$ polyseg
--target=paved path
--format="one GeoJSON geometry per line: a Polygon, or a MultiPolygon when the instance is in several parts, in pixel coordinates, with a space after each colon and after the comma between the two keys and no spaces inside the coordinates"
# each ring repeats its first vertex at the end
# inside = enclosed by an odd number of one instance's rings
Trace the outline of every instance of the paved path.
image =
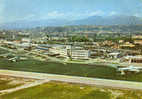
{"type": "Polygon", "coordinates": [[[132,82],[128,81],[112,80],[103,79],[93,78],[82,77],[72,76],[61,75],[49,74],[41,73],[25,72],[20,71],[4,70],[0,70],[0,75],[6,75],[19,77],[30,78],[38,79],[43,80],[61,81],[65,82],[78,83],[90,85],[93,85],[104,86],[108,87],[121,88],[131,89],[142,90],[142,83],[140,82],[132,82]]]}
{"type": "Polygon", "coordinates": [[[1,94],[0,95],[1,95],[14,92],[19,90],[27,88],[32,87],[46,83],[51,80],[38,80],[36,81],[35,81],[29,84],[29,83],[23,85],[19,87],[9,89],[3,90],[0,91],[1,94]]]}

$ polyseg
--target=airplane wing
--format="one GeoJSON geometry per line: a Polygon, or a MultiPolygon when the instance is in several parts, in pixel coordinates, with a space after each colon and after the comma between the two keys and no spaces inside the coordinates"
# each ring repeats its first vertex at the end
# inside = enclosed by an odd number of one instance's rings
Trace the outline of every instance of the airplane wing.
{"type": "Polygon", "coordinates": [[[129,68],[120,68],[119,71],[133,71],[131,72],[135,71],[133,72],[139,72],[140,70],[139,69],[129,68]]]}
{"type": "Polygon", "coordinates": [[[135,67],[135,69],[142,69],[142,67],[135,67]]]}
{"type": "Polygon", "coordinates": [[[119,68],[118,70],[120,71],[125,70],[129,70],[131,68],[119,68]]]}

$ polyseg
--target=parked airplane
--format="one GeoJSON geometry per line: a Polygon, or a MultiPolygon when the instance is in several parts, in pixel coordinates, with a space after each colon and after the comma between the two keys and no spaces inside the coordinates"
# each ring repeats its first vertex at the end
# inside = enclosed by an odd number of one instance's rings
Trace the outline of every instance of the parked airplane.
{"type": "Polygon", "coordinates": [[[14,62],[25,60],[27,60],[27,58],[25,57],[15,57],[8,59],[9,61],[14,62]]]}
{"type": "Polygon", "coordinates": [[[118,68],[118,71],[122,72],[120,73],[122,74],[126,74],[123,72],[128,71],[133,72],[137,72],[137,73],[141,71],[142,71],[142,67],[130,66],[126,67],[122,67],[118,68]]]}
{"type": "Polygon", "coordinates": [[[16,59],[18,58],[14,57],[9,59],[8,60],[12,62],[16,62],[18,60],[16,59]]]}

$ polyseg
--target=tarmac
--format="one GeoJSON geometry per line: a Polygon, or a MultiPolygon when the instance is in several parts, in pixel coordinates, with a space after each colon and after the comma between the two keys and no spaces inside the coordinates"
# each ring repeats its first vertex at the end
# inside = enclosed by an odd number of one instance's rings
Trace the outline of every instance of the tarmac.
{"type": "Polygon", "coordinates": [[[76,83],[90,85],[99,86],[110,87],[115,88],[126,89],[141,90],[142,90],[142,83],[140,82],[125,81],[117,80],[102,79],[96,78],[81,77],[75,76],[60,75],[52,74],[40,73],[30,72],[18,71],[6,70],[2,70],[1,68],[0,73],[0,75],[4,75],[18,77],[29,78],[42,80],[53,81],[58,81],[70,83],[76,83]]]}

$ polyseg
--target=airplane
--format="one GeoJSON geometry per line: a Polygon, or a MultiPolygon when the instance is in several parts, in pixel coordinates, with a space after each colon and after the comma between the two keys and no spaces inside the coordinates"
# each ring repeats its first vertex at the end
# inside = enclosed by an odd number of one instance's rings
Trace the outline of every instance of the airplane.
{"type": "Polygon", "coordinates": [[[124,74],[125,71],[135,72],[139,73],[138,72],[142,71],[142,67],[138,67],[134,66],[130,65],[132,66],[118,68],[118,72],[119,71],[122,73],[120,74],[124,74]]]}
{"type": "Polygon", "coordinates": [[[12,62],[16,62],[17,60],[14,56],[14,58],[7,59],[12,62]]]}
{"type": "Polygon", "coordinates": [[[134,72],[136,72],[137,73],[142,71],[142,67],[138,67],[131,65],[132,61],[132,59],[129,59],[129,66],[127,67],[118,67],[118,71],[120,71],[123,76],[125,73],[125,71],[134,72]]]}
{"type": "Polygon", "coordinates": [[[27,60],[27,58],[25,57],[19,57],[17,56],[15,57],[7,59],[12,62],[23,61],[23,60],[27,60]]]}

